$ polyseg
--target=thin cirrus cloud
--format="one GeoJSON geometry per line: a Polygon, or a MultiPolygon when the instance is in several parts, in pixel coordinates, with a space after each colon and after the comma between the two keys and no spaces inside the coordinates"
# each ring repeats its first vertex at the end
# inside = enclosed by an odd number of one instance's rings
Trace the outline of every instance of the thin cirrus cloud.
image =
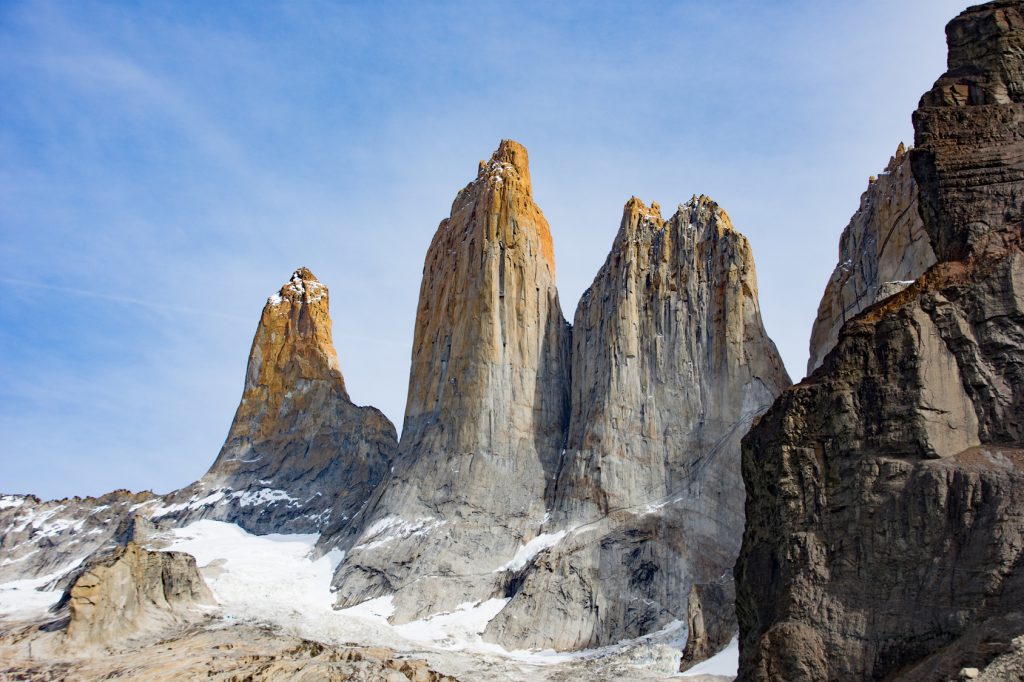
{"type": "Polygon", "coordinates": [[[567,319],[608,252],[625,202],[633,194],[670,208],[701,192],[717,199],[754,246],[764,320],[795,379],[803,374],[810,324],[835,257],[837,240],[870,176],[881,170],[899,141],[911,141],[910,115],[919,96],[944,69],[944,25],[967,2],[737,2],[443,3],[178,3],[167,5],[11,1],[0,8],[0,266],[0,489],[48,496],[95,494],[118,487],[170,490],[203,474],[221,444],[240,394],[247,351],[265,299],[304,264],[330,287],[335,341],[353,399],[378,406],[401,428],[415,309],[424,251],[454,196],[503,137],[518,139],[530,149],[535,197],[553,226],[562,307],[567,319]]]}

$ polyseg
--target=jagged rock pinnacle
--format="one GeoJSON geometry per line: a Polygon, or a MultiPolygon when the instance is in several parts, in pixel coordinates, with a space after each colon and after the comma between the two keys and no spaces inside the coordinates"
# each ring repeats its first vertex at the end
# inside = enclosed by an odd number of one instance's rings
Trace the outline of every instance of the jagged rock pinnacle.
{"type": "Polygon", "coordinates": [[[476,178],[455,197],[450,216],[441,222],[426,255],[414,334],[408,397],[398,467],[363,518],[361,533],[341,538],[340,547],[348,552],[335,581],[341,604],[351,604],[393,592],[397,621],[416,617],[492,595],[498,576],[492,569],[513,558],[523,537],[535,535],[545,513],[544,492],[557,467],[567,421],[569,326],[562,317],[555,286],[555,264],[550,231],[546,219],[533,201],[526,149],[514,141],[503,140],[489,161],[482,163],[476,178]]]}

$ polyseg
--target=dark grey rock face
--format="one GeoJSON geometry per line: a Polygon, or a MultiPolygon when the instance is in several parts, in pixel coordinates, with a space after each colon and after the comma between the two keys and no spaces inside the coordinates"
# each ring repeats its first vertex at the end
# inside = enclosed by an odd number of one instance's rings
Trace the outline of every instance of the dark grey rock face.
{"type": "Polygon", "coordinates": [[[734,608],[735,598],[735,587],[732,575],[727,574],[714,583],[694,584],[691,589],[687,606],[688,635],[686,645],[681,657],[680,670],[684,671],[701,661],[711,657],[725,648],[736,635],[737,627],[734,608]]]}
{"type": "Polygon", "coordinates": [[[743,441],[743,475],[747,486],[746,529],[736,571],[741,680],[894,679],[952,679],[966,663],[980,667],[1007,650],[1024,628],[1024,416],[1024,257],[1021,247],[1024,186],[1024,9],[1019,2],[995,2],[968,9],[948,25],[949,70],[922,99],[914,118],[916,136],[911,158],[923,221],[938,262],[908,288],[848,321],[835,347],[812,376],[783,394],[743,441]]]}

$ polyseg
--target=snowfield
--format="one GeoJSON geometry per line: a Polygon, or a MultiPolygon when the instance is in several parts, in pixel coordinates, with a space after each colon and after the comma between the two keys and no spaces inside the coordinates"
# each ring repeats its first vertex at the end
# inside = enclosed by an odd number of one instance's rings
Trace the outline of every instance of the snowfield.
{"type": "MultiPolygon", "coordinates": [[[[387,619],[393,612],[392,597],[382,597],[342,610],[335,610],[330,578],[344,555],[338,549],[316,559],[313,551],[319,535],[251,535],[234,524],[204,519],[162,534],[161,550],[191,553],[220,605],[219,614],[225,622],[268,623],[291,635],[333,644],[384,646],[429,660],[434,668],[464,679],[564,679],[566,673],[590,679],[629,680],[655,680],[706,675],[736,676],[738,649],[735,639],[724,652],[682,674],[676,672],[685,636],[685,624],[676,621],[658,633],[600,649],[568,653],[550,651],[509,651],[480,637],[489,622],[506,605],[507,599],[491,599],[478,603],[462,603],[456,610],[400,625],[391,625],[387,619]]],[[[61,596],[58,590],[39,591],[60,575],[0,584],[0,617],[42,616],[61,596]]],[[[531,554],[561,538],[555,535],[542,537],[522,548],[521,555],[531,554]]]]}

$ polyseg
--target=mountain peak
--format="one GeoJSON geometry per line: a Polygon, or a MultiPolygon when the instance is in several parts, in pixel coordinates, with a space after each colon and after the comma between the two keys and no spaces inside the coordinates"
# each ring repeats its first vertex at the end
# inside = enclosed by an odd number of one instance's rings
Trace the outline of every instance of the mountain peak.
{"type": "Polygon", "coordinates": [[[321,283],[307,267],[299,267],[292,274],[289,280],[280,289],[278,293],[268,298],[268,304],[274,306],[281,304],[285,300],[294,301],[301,301],[307,303],[316,303],[322,299],[326,299],[328,291],[326,286],[321,283]]]}

